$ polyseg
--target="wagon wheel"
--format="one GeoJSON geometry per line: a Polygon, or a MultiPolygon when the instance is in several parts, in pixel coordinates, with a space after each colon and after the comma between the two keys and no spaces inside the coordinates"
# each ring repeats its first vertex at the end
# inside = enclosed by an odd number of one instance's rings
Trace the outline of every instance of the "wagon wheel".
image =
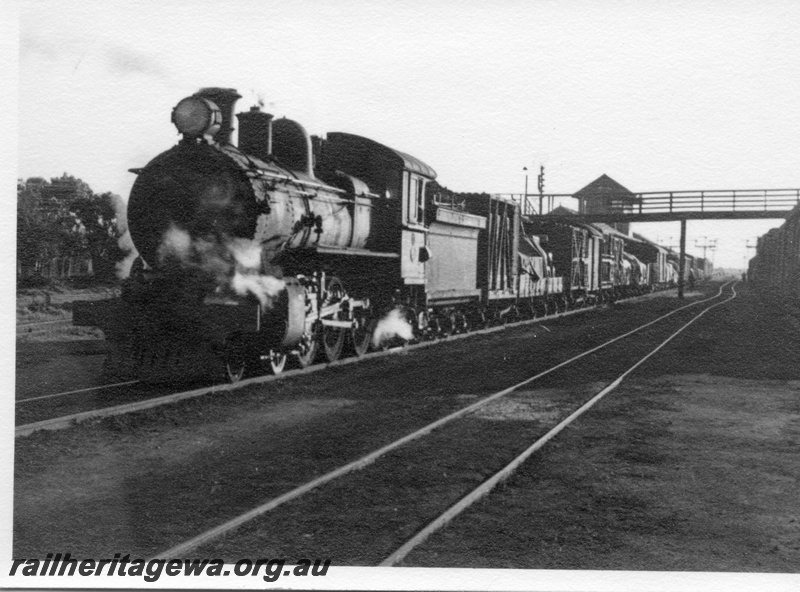
{"type": "Polygon", "coordinates": [[[427,311],[423,310],[416,315],[416,324],[414,333],[415,333],[420,341],[424,341],[434,339],[435,337],[430,324],[430,318],[427,311]]]}
{"type": "Polygon", "coordinates": [[[509,311],[503,318],[503,324],[509,324],[519,322],[520,318],[519,310],[516,305],[512,305],[509,311]]]}
{"type": "Polygon", "coordinates": [[[242,338],[237,336],[229,339],[225,345],[224,358],[227,378],[231,383],[235,383],[239,381],[244,377],[247,365],[247,355],[245,343],[242,338]]]}
{"type": "Polygon", "coordinates": [[[459,332],[465,334],[470,332],[472,328],[469,317],[466,313],[459,312],[457,318],[458,322],[459,332]]]}
{"type": "Polygon", "coordinates": [[[350,331],[351,342],[353,350],[356,356],[360,357],[364,355],[368,352],[376,324],[375,320],[371,318],[368,309],[358,308],[353,313],[355,325],[350,331]]]}
{"type": "Polygon", "coordinates": [[[429,330],[430,339],[434,340],[439,338],[442,333],[443,329],[441,320],[438,316],[434,315],[429,318],[429,330]]]}
{"type": "Polygon", "coordinates": [[[285,367],[288,357],[286,353],[278,350],[270,349],[267,358],[267,363],[270,371],[275,375],[282,373],[285,367]]]}
{"type": "Polygon", "coordinates": [[[533,319],[538,318],[539,314],[538,306],[536,300],[532,297],[527,301],[527,305],[526,310],[528,318],[533,319]]]}
{"type": "MultiPolygon", "coordinates": [[[[322,337],[323,346],[326,359],[330,362],[336,361],[341,355],[343,348],[345,333],[345,329],[337,327],[323,326],[322,337]]],[[[334,277],[328,280],[326,294],[327,294],[326,301],[331,301],[335,302],[343,299],[345,295],[344,289],[341,281],[338,278],[334,277]]]]}
{"type": "Polygon", "coordinates": [[[457,326],[457,321],[456,316],[454,312],[451,312],[441,318],[439,324],[439,331],[442,337],[448,337],[452,335],[456,332],[457,326]]]}
{"type": "Polygon", "coordinates": [[[485,329],[490,326],[490,322],[489,317],[485,308],[481,308],[476,310],[473,316],[473,324],[479,329],[485,329]]]}

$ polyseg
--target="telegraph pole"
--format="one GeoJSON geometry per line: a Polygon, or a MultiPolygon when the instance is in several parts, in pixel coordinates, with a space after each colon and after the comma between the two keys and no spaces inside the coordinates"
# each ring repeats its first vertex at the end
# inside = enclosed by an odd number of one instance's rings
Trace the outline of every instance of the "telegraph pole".
{"type": "Polygon", "coordinates": [[[686,231],[686,220],[680,220],[680,227],[681,231],[680,238],[679,273],[678,282],[678,299],[684,299],[684,284],[685,262],[686,231]]]}
{"type": "Polygon", "coordinates": [[[671,236],[667,237],[667,244],[662,244],[662,239],[659,235],[655,242],[659,245],[671,251],[679,246],[679,245],[673,243],[673,237],[671,236]]]}
{"type": "Polygon", "coordinates": [[[698,244],[698,240],[695,241],[695,248],[703,248],[703,259],[706,259],[706,251],[711,250],[713,254],[717,247],[717,239],[710,239],[710,241],[706,235],[701,238],[705,241],[703,244],[698,244]]]}
{"type": "Polygon", "coordinates": [[[681,232],[679,245],[672,244],[673,236],[668,237],[669,244],[665,245],[661,244],[661,238],[659,237],[656,242],[661,246],[671,251],[677,246],[679,249],[679,266],[678,289],[678,298],[684,298],[684,284],[685,262],[685,249],[686,227],[686,221],[681,219],[681,232]]]}

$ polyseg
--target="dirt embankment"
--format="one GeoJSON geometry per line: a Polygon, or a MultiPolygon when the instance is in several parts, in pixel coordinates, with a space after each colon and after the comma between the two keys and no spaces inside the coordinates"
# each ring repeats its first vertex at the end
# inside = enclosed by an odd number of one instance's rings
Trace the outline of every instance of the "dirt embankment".
{"type": "Polygon", "coordinates": [[[80,288],[59,285],[55,285],[47,288],[33,288],[17,290],[16,301],[17,324],[48,321],[70,318],[73,301],[91,301],[114,297],[119,295],[119,286],[99,286],[80,288]]]}

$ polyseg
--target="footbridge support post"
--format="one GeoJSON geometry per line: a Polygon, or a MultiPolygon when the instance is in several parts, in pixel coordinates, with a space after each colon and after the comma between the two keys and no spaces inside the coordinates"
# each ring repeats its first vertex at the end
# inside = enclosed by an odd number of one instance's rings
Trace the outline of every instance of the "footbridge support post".
{"type": "Polygon", "coordinates": [[[678,286],[678,297],[683,300],[684,297],[684,286],[685,264],[686,225],[686,220],[681,220],[680,223],[680,244],[679,263],[678,286]]]}

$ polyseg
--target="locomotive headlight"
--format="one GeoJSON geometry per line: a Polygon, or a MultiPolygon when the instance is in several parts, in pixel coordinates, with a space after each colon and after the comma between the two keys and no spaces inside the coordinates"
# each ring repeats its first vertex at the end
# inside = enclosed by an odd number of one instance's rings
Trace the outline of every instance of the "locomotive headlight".
{"type": "Polygon", "coordinates": [[[172,121],[180,133],[190,136],[213,135],[220,129],[222,118],[220,110],[215,103],[202,97],[190,96],[180,101],[172,111],[172,121]]]}

